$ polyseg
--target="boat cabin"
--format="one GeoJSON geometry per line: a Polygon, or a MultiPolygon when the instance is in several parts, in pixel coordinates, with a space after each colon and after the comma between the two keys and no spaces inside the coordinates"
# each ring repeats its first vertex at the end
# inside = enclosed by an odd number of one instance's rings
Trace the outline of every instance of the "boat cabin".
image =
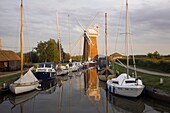
{"type": "Polygon", "coordinates": [[[53,72],[56,68],[56,64],[53,62],[43,62],[45,63],[40,63],[37,68],[36,71],[37,72],[53,72]]]}
{"type": "Polygon", "coordinates": [[[130,75],[128,80],[127,78],[127,74],[122,74],[116,78],[114,78],[112,79],[112,83],[120,85],[132,85],[136,84],[137,86],[137,82],[138,83],[136,78],[131,78],[130,75]]]}

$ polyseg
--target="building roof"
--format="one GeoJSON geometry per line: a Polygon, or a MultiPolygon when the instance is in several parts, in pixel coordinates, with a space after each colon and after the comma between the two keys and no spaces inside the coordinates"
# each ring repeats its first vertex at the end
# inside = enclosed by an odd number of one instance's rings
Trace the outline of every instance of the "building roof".
{"type": "Polygon", "coordinates": [[[0,50],[0,61],[7,61],[20,60],[20,57],[14,52],[10,50],[0,50]]]}
{"type": "Polygon", "coordinates": [[[109,56],[116,57],[122,57],[124,56],[118,53],[114,53],[109,56]]]}

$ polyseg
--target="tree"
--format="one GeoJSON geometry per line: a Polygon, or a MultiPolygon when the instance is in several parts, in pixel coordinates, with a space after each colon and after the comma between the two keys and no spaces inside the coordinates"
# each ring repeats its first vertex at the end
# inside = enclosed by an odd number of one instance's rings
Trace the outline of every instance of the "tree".
{"type": "Polygon", "coordinates": [[[81,60],[82,56],[80,55],[78,56],[72,56],[72,60],[81,60]]]}
{"type": "Polygon", "coordinates": [[[46,50],[47,46],[48,46],[46,41],[42,42],[44,41],[40,41],[35,49],[36,49],[39,59],[39,62],[42,62],[47,61],[47,55],[46,50]]]}
{"type": "MultiPolygon", "coordinates": [[[[48,40],[47,42],[45,41],[41,41],[38,43],[36,48],[35,49],[37,53],[38,57],[39,60],[37,61],[42,62],[47,62],[45,61],[50,62],[56,62],[56,63],[60,62],[60,57],[59,46],[59,42],[58,40],[56,44],[56,41],[53,39],[48,40]]],[[[61,43],[60,45],[61,51],[62,61],[67,60],[71,57],[70,56],[67,52],[66,54],[63,49],[61,43]]]]}
{"type": "Polygon", "coordinates": [[[159,59],[161,58],[161,56],[158,51],[153,52],[155,53],[149,53],[146,55],[150,58],[154,58],[159,59]]]}
{"type": "Polygon", "coordinates": [[[24,54],[24,62],[27,63],[37,63],[39,60],[37,53],[38,52],[32,51],[29,52],[24,54]]]}
{"type": "Polygon", "coordinates": [[[54,39],[50,39],[47,43],[46,53],[47,55],[47,61],[50,62],[57,62],[55,63],[59,62],[59,51],[56,43],[54,39]]]}
{"type": "Polygon", "coordinates": [[[63,57],[64,61],[69,61],[69,60],[71,56],[69,53],[65,53],[64,51],[63,57]]]}

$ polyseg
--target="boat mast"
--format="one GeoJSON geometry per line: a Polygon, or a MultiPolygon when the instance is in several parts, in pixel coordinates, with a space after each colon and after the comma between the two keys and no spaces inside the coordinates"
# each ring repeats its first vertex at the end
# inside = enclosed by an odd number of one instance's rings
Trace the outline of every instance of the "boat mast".
{"type": "Polygon", "coordinates": [[[70,15],[68,13],[68,31],[69,43],[69,48],[70,58],[71,60],[71,53],[70,40],[70,15]]]}
{"type": "Polygon", "coordinates": [[[24,22],[23,11],[23,0],[21,0],[20,11],[20,49],[21,63],[21,76],[23,76],[23,55],[24,41],[24,35],[23,30],[24,32],[24,26],[23,28],[24,25],[23,20],[24,22]]]}
{"type": "Polygon", "coordinates": [[[56,20],[57,28],[58,36],[59,48],[60,58],[60,62],[62,60],[61,55],[61,51],[60,38],[60,30],[58,22],[58,12],[56,12],[56,20]]]}
{"type": "Polygon", "coordinates": [[[126,0],[126,23],[125,21],[126,25],[126,30],[125,28],[126,32],[125,30],[125,36],[126,48],[127,62],[127,77],[128,79],[129,71],[129,38],[128,34],[129,36],[128,29],[128,0],[126,0]]]}
{"type": "MultiPolygon", "coordinates": [[[[108,30],[107,26],[108,28],[107,24],[108,22],[107,17],[107,13],[105,13],[105,41],[106,55],[106,67],[108,70],[108,31],[107,28],[108,30]]],[[[107,71],[106,72],[107,74],[107,71]]]]}
{"type": "Polygon", "coordinates": [[[0,37],[0,51],[2,48],[2,42],[0,37]]]}

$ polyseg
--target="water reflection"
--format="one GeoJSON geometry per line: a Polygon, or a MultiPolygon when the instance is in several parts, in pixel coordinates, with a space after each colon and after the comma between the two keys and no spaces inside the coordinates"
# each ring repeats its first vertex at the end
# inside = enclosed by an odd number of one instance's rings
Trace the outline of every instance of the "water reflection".
{"type": "Polygon", "coordinates": [[[93,69],[88,70],[84,73],[84,77],[85,89],[86,95],[90,97],[94,97],[95,100],[98,101],[100,100],[100,91],[98,85],[98,78],[97,71],[94,67],[93,69]]]}
{"type": "Polygon", "coordinates": [[[57,80],[56,79],[52,79],[52,80],[42,82],[41,85],[41,94],[50,94],[55,92],[57,84],[57,80]]]}
{"type": "Polygon", "coordinates": [[[112,94],[108,92],[107,97],[109,102],[114,109],[113,111],[118,112],[125,112],[129,111],[127,112],[138,113],[142,113],[144,111],[145,107],[143,100],[140,98],[135,99],[131,98],[127,98],[115,95],[112,94]]]}
{"type": "MultiPolygon", "coordinates": [[[[23,93],[25,94],[16,95],[12,94],[8,96],[10,97],[8,97],[11,104],[13,105],[11,109],[12,111],[15,107],[18,111],[17,106],[19,106],[20,112],[21,113],[25,112],[24,111],[24,104],[25,104],[29,101],[34,100],[37,94],[38,96],[39,92],[40,91],[31,91],[33,92],[23,93]]],[[[27,111],[26,109],[25,111],[27,111]]]]}
{"type": "Polygon", "coordinates": [[[106,88],[105,83],[98,80],[97,69],[92,69],[82,72],[75,72],[68,75],[62,76],[56,76],[56,79],[49,81],[41,83],[41,91],[35,91],[27,93],[20,95],[12,95],[10,92],[4,95],[0,95],[0,113],[37,113],[123,113],[148,113],[152,112],[156,113],[165,112],[170,112],[170,105],[159,101],[157,101],[147,97],[143,97],[135,99],[125,98],[120,96],[116,96],[110,93],[107,93],[105,89],[106,88]]]}
{"type": "Polygon", "coordinates": [[[144,112],[148,113],[153,112],[157,112],[155,111],[163,113],[165,112],[169,113],[168,112],[170,113],[170,104],[162,101],[152,99],[152,98],[146,96],[145,98],[144,96],[144,100],[143,98],[146,108],[144,112]]]}

